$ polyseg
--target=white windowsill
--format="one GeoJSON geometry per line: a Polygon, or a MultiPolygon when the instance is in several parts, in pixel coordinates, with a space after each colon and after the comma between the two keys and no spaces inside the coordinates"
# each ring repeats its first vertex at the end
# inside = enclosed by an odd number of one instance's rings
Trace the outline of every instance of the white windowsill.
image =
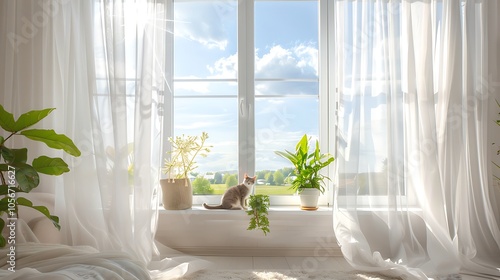
{"type": "Polygon", "coordinates": [[[324,206],[315,211],[309,211],[301,210],[299,205],[287,206],[271,206],[268,212],[271,232],[265,235],[259,230],[247,230],[250,217],[244,210],[209,210],[200,205],[195,205],[191,209],[183,210],[166,210],[162,208],[159,212],[159,223],[156,237],[159,242],[184,253],[195,255],[254,256],[314,256],[318,250],[327,250],[322,254],[340,255],[340,250],[335,239],[333,229],[332,208],[324,206]]]}
{"type": "MultiPolygon", "coordinates": [[[[220,214],[229,215],[247,215],[245,211],[241,210],[228,210],[220,209],[210,210],[206,209],[201,205],[193,205],[192,209],[180,210],[167,210],[162,207],[160,209],[160,214],[184,214],[189,213],[189,214],[212,215],[222,215],[220,214]]],[[[316,211],[311,211],[301,210],[299,206],[294,206],[271,206],[268,211],[269,215],[273,215],[274,213],[296,215],[332,215],[332,207],[324,206],[320,206],[316,211]]]]}

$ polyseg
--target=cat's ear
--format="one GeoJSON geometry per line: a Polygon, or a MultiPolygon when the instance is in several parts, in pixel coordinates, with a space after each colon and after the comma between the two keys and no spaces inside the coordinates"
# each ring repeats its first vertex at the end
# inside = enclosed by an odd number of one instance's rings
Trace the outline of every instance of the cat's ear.
{"type": "Polygon", "coordinates": [[[256,180],[256,176],[255,177],[254,175],[253,180],[256,180]]]}
{"type": "Polygon", "coordinates": [[[249,177],[247,173],[245,173],[244,176],[244,178],[248,178],[249,177]]]}

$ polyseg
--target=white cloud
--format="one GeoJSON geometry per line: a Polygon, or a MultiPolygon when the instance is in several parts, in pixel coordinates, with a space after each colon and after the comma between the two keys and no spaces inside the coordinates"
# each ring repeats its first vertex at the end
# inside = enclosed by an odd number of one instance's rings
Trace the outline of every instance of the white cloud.
{"type": "MultiPolygon", "coordinates": [[[[299,44],[295,46],[287,49],[279,45],[274,46],[265,53],[260,56],[257,55],[255,63],[255,78],[262,78],[304,79],[317,79],[318,75],[318,51],[314,46],[303,44],[299,44]]],[[[318,83],[294,82],[258,82],[255,86],[256,94],[317,94],[318,83]]],[[[219,78],[232,79],[237,78],[238,60],[237,53],[229,56],[218,59],[213,65],[206,65],[211,75],[207,78],[219,78]]],[[[210,93],[209,84],[200,82],[195,83],[186,83],[179,88],[189,90],[203,94],[210,93]]]]}
{"type": "Polygon", "coordinates": [[[224,26],[224,20],[236,9],[236,5],[228,1],[215,4],[200,2],[194,3],[196,6],[189,2],[176,4],[174,21],[175,27],[174,35],[187,38],[198,42],[210,48],[216,48],[223,50],[227,47],[228,41],[224,26]]]}
{"type": "Polygon", "coordinates": [[[318,51],[315,47],[302,44],[300,44],[292,48],[286,49],[279,45],[274,46],[265,54],[260,57],[257,56],[255,64],[256,78],[316,78],[318,75],[318,51]]]}
{"type": "Polygon", "coordinates": [[[238,65],[237,54],[235,54],[228,57],[222,58],[218,60],[214,63],[214,66],[207,66],[207,67],[212,75],[210,78],[237,78],[237,69],[238,65]]]}
{"type": "MultiPolygon", "coordinates": [[[[255,63],[255,78],[318,78],[318,51],[315,47],[302,44],[300,44],[292,48],[286,49],[279,45],[274,46],[266,53],[260,57],[257,55],[255,63]]],[[[213,66],[207,66],[213,76],[210,77],[215,78],[221,77],[228,78],[235,78],[237,74],[238,62],[236,54],[222,58],[216,61],[213,66]]]]}

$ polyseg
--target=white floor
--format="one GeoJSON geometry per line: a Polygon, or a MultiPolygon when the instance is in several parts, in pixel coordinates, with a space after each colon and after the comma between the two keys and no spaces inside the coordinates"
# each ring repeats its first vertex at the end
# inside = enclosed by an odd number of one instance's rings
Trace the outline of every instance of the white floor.
{"type": "MultiPolygon", "coordinates": [[[[197,258],[203,259],[211,262],[212,264],[207,270],[289,270],[298,270],[307,271],[326,270],[349,271],[354,269],[341,257],[237,257],[215,256],[198,256],[197,258]]],[[[497,279],[499,278],[486,278],[467,275],[461,275],[461,280],[474,280],[497,279]]]]}
{"type": "Polygon", "coordinates": [[[279,270],[330,270],[334,269],[344,271],[352,270],[348,263],[341,257],[230,257],[208,256],[200,256],[199,258],[209,261],[213,264],[209,269],[216,270],[270,270],[274,269],[279,270]]]}

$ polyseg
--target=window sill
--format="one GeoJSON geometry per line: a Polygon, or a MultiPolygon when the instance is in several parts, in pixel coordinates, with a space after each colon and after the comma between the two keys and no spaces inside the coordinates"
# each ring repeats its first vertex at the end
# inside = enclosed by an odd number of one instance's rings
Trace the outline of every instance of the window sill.
{"type": "Polygon", "coordinates": [[[333,230],[332,207],[324,206],[315,211],[309,211],[301,210],[299,206],[271,206],[269,210],[270,232],[266,236],[260,230],[247,230],[249,222],[249,215],[243,210],[209,210],[200,205],[194,205],[191,209],[183,210],[166,210],[162,208],[159,212],[159,220],[156,238],[159,242],[184,253],[196,255],[253,256],[314,256],[318,250],[327,250],[324,254],[335,255],[340,255],[340,251],[335,238],[333,230]]]}
{"type": "MultiPolygon", "coordinates": [[[[311,211],[301,210],[299,206],[293,206],[271,206],[268,211],[269,215],[281,214],[288,215],[331,215],[333,210],[332,206],[320,206],[316,211],[311,211]]],[[[160,214],[189,214],[212,215],[247,215],[245,211],[239,210],[230,210],[218,209],[210,210],[206,209],[201,205],[193,205],[192,209],[180,210],[167,210],[161,207],[160,210],[160,214]]]]}

